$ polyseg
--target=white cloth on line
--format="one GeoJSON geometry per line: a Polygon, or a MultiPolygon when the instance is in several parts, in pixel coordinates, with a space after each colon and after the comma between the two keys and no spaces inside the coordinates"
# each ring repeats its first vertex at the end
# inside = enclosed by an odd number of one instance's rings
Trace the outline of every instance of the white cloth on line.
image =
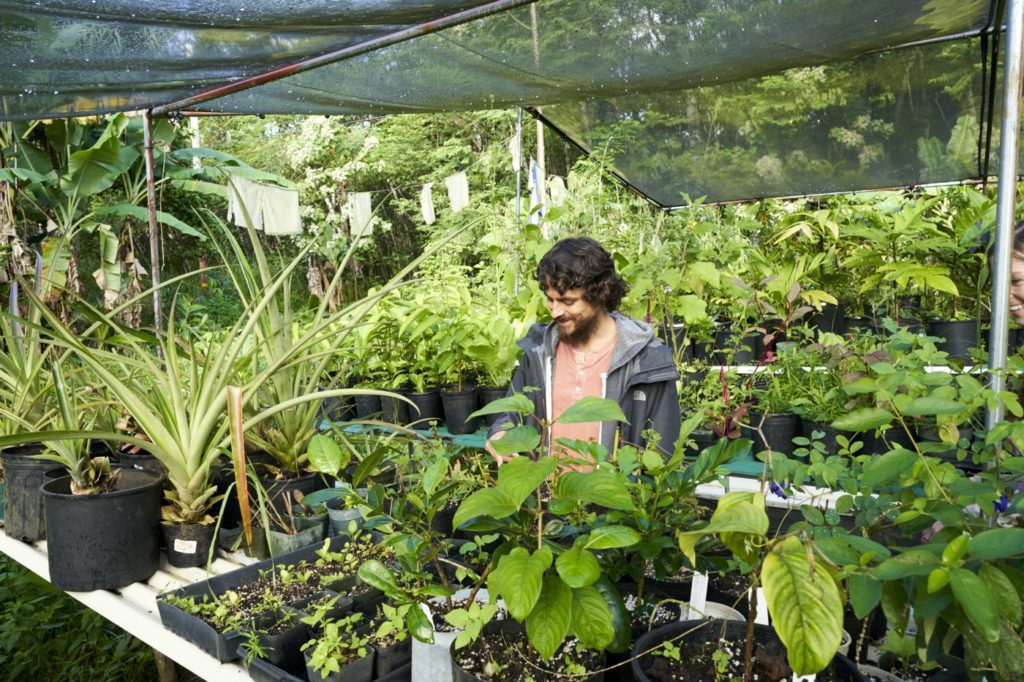
{"type": "Polygon", "coordinates": [[[436,221],[436,217],[434,209],[432,194],[432,183],[426,183],[423,187],[420,194],[420,202],[421,210],[424,221],[427,225],[433,225],[436,221]]]}
{"type": "Polygon", "coordinates": [[[551,176],[547,179],[550,202],[552,206],[562,206],[565,202],[567,195],[567,189],[564,180],[558,176],[551,176]]]}
{"type": "Polygon", "coordinates": [[[290,189],[260,184],[260,205],[262,209],[262,219],[265,232],[269,235],[293,235],[302,233],[299,209],[299,191],[295,189],[290,189]]]}
{"type": "Polygon", "coordinates": [[[228,182],[228,220],[233,222],[238,227],[246,228],[250,225],[257,230],[263,230],[263,222],[261,202],[261,184],[238,175],[230,175],[228,182]]]}
{"type": "Polygon", "coordinates": [[[369,235],[373,216],[370,192],[354,192],[348,194],[348,200],[350,227],[350,232],[353,240],[357,240],[369,235]]]}
{"type": "Polygon", "coordinates": [[[519,134],[513,136],[509,143],[509,150],[511,158],[511,166],[512,172],[516,172],[520,166],[522,157],[521,154],[521,135],[519,134]]]}
{"type": "Polygon", "coordinates": [[[453,213],[457,213],[464,209],[469,204],[469,194],[468,181],[465,172],[460,172],[456,174],[445,178],[445,181],[453,213]]]}

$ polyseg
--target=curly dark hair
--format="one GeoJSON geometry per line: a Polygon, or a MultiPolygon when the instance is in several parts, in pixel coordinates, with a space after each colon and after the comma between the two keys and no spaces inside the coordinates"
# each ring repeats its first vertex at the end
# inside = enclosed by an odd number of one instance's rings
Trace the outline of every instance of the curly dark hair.
{"type": "Polygon", "coordinates": [[[629,288],[628,283],[617,274],[613,259],[600,243],[589,237],[560,239],[543,257],[534,275],[542,290],[553,288],[561,294],[570,289],[579,288],[584,290],[584,299],[591,304],[600,305],[610,312],[617,309],[629,288]]]}

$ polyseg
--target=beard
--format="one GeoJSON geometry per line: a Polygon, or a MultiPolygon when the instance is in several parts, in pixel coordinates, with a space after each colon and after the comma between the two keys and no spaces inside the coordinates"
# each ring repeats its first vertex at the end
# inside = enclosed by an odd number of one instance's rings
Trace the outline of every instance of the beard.
{"type": "Polygon", "coordinates": [[[561,325],[559,328],[559,340],[566,343],[571,346],[577,346],[585,344],[590,340],[597,328],[599,319],[597,313],[587,317],[578,317],[569,318],[574,324],[572,331],[568,332],[562,330],[561,325]]]}

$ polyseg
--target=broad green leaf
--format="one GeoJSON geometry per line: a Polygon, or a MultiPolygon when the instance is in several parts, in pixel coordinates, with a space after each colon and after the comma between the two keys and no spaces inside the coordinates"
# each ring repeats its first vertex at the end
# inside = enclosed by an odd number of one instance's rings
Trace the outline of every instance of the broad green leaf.
{"type": "Polygon", "coordinates": [[[434,643],[434,631],[433,626],[426,614],[415,604],[409,610],[406,616],[406,626],[409,632],[417,639],[422,642],[430,644],[434,643]]]}
{"type": "Polygon", "coordinates": [[[788,661],[796,675],[809,675],[823,670],[836,654],[842,638],[843,602],[839,589],[828,572],[819,566],[816,571],[809,561],[810,554],[797,538],[791,536],[779,543],[765,556],[761,576],[765,594],[775,630],[786,647],[788,661]]]}
{"type": "Polygon", "coordinates": [[[556,575],[549,575],[544,578],[541,595],[526,621],[526,629],[529,642],[545,660],[550,659],[568,634],[571,623],[572,611],[572,589],[556,575]]]}
{"type": "Polygon", "coordinates": [[[913,575],[924,576],[940,565],[939,559],[931,551],[919,549],[911,549],[884,561],[869,572],[878,580],[885,581],[897,580],[913,575]]]}
{"type": "Polygon", "coordinates": [[[341,449],[335,441],[327,436],[316,434],[312,438],[307,446],[307,455],[311,468],[318,472],[335,477],[344,466],[341,449]]]}
{"type": "Polygon", "coordinates": [[[950,583],[954,596],[971,622],[988,642],[997,642],[1000,634],[999,618],[993,597],[988,590],[984,582],[978,575],[967,569],[956,567],[950,569],[950,583]]]}
{"type": "Polygon", "coordinates": [[[461,503],[453,518],[453,528],[458,528],[471,519],[482,516],[497,519],[505,518],[519,510],[519,505],[513,503],[506,493],[496,488],[489,488],[474,492],[461,503]]]}
{"type": "Polygon", "coordinates": [[[855,616],[859,619],[865,618],[878,604],[881,598],[882,590],[882,583],[868,575],[856,574],[849,576],[847,580],[851,604],[853,607],[855,616]]]}
{"type": "Polygon", "coordinates": [[[945,565],[950,566],[957,563],[963,556],[968,546],[969,535],[962,534],[950,541],[942,551],[942,560],[945,565]]]}
{"type": "Polygon", "coordinates": [[[707,308],[706,302],[702,299],[692,294],[686,294],[677,297],[674,303],[674,312],[682,317],[686,323],[693,323],[702,321],[708,319],[707,308]]]}
{"type": "Polygon", "coordinates": [[[554,421],[560,424],[569,424],[614,421],[628,423],[618,403],[612,400],[593,396],[586,396],[568,408],[554,421]]]}
{"type": "Polygon", "coordinates": [[[435,462],[425,470],[422,479],[423,488],[428,496],[432,495],[439,484],[447,478],[448,474],[449,465],[447,460],[442,458],[435,462]]]}
{"type": "Polygon", "coordinates": [[[629,547],[641,541],[641,537],[638,532],[628,526],[616,525],[598,527],[592,531],[584,546],[589,549],[605,549],[629,547]]]}
{"type": "Polygon", "coordinates": [[[989,560],[1007,558],[1024,554],[1024,528],[999,528],[981,532],[968,541],[968,554],[972,559],[983,560],[989,560]]]}
{"type": "Polygon", "coordinates": [[[833,421],[831,427],[842,431],[859,432],[880,427],[890,424],[894,419],[893,415],[887,409],[876,407],[870,407],[856,410],[833,421]]]}
{"type": "Polygon", "coordinates": [[[379,590],[387,595],[393,595],[399,590],[396,578],[390,569],[377,559],[371,559],[364,562],[357,571],[357,576],[365,583],[379,590]]]}
{"type": "Polygon", "coordinates": [[[632,639],[629,613],[619,592],[607,577],[602,577],[590,588],[598,591],[604,601],[612,619],[614,634],[613,641],[607,645],[607,650],[616,653],[622,653],[629,650],[632,639]]]}
{"type": "Polygon", "coordinates": [[[530,426],[517,426],[503,433],[501,438],[489,441],[491,446],[497,454],[504,456],[533,451],[540,445],[540,434],[530,426]]]}
{"type": "Polygon", "coordinates": [[[520,507],[527,497],[535,491],[557,469],[557,459],[545,457],[535,461],[525,457],[515,457],[498,468],[497,489],[505,493],[516,508],[520,507]]]}
{"type": "Polygon", "coordinates": [[[586,649],[602,650],[610,644],[615,637],[615,631],[612,615],[602,594],[592,587],[573,589],[572,597],[571,618],[571,630],[586,649]]]}
{"type": "Polygon", "coordinates": [[[701,538],[710,534],[719,534],[726,545],[739,555],[747,554],[744,545],[744,536],[751,535],[762,537],[768,533],[769,521],[764,506],[764,498],[760,493],[733,492],[727,494],[721,499],[707,526],[699,530],[677,533],[680,548],[691,563],[695,563],[694,548],[701,538]]]}
{"type": "Polygon", "coordinates": [[[521,415],[531,415],[534,411],[534,405],[531,399],[524,394],[519,393],[490,402],[470,415],[469,419],[491,415],[498,415],[508,413],[517,413],[521,415]]]}
{"type": "Polygon", "coordinates": [[[524,547],[516,547],[506,555],[500,558],[497,566],[488,578],[488,587],[491,592],[504,600],[510,614],[519,621],[524,620],[533,609],[540,595],[544,573],[551,564],[552,558],[551,551],[543,547],[531,556],[524,547]]]}
{"type": "Polygon", "coordinates": [[[917,459],[916,453],[903,449],[898,449],[875,458],[868,462],[864,467],[861,478],[861,485],[870,488],[874,488],[896,479],[916,463],[917,459]]]}
{"type": "Polygon", "coordinates": [[[939,591],[948,584],[950,577],[949,570],[945,567],[938,567],[929,573],[927,581],[927,589],[928,593],[933,593],[939,591]]]}
{"type": "Polygon", "coordinates": [[[843,536],[848,543],[863,554],[871,553],[879,557],[889,557],[892,553],[887,547],[869,539],[858,535],[851,534],[843,536]]]}
{"type": "MultiPolygon", "coordinates": [[[[120,203],[111,205],[99,206],[94,212],[98,215],[130,216],[142,222],[148,221],[148,209],[134,204],[120,203]]],[[[206,235],[169,213],[157,210],[156,218],[159,223],[175,229],[184,234],[196,237],[202,240],[206,240],[206,235]]]]}
{"type": "Polygon", "coordinates": [[[576,546],[562,553],[555,562],[556,570],[566,584],[573,588],[583,588],[591,585],[599,579],[601,574],[601,568],[593,553],[582,547],[576,546]]]}
{"type": "Polygon", "coordinates": [[[979,575],[986,586],[988,593],[995,596],[995,604],[1000,618],[1012,624],[1014,628],[1019,628],[1022,621],[1022,606],[1021,599],[1017,596],[1017,592],[1009,578],[998,568],[990,564],[981,564],[979,575]]]}
{"type": "Polygon", "coordinates": [[[629,510],[634,508],[634,504],[627,488],[615,473],[606,469],[598,469],[588,472],[568,472],[559,478],[557,486],[557,498],[595,504],[611,509],[629,510]]]}
{"type": "Polygon", "coordinates": [[[922,397],[911,400],[902,410],[903,416],[916,416],[956,414],[964,411],[966,406],[955,400],[946,399],[930,397],[922,397]]]}

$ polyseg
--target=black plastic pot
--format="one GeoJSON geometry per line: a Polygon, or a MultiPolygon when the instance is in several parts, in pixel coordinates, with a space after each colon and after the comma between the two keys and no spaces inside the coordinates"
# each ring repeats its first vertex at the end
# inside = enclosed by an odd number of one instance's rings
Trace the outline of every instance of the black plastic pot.
{"type": "Polygon", "coordinates": [[[284,630],[275,634],[259,634],[259,641],[266,655],[267,662],[292,675],[301,676],[305,671],[305,660],[300,648],[309,637],[308,627],[296,617],[277,611],[265,615],[259,619],[258,626],[267,629],[282,619],[290,619],[290,624],[284,630]]]}
{"type": "Polygon", "coordinates": [[[786,455],[791,455],[794,449],[793,438],[801,433],[800,417],[792,413],[770,414],[764,415],[757,412],[751,411],[749,415],[749,423],[755,427],[760,425],[761,436],[751,428],[746,435],[754,441],[753,452],[759,452],[766,449],[765,442],[774,452],[780,452],[786,455]]]}
{"type": "Polygon", "coordinates": [[[206,565],[215,529],[215,523],[201,524],[161,525],[167,555],[170,565],[178,567],[197,567],[206,565]]]}
{"type": "Polygon", "coordinates": [[[379,679],[408,664],[411,659],[411,649],[412,643],[411,636],[407,636],[405,640],[386,647],[375,646],[374,672],[373,679],[379,679]]]}
{"type": "Polygon", "coordinates": [[[373,648],[369,646],[370,652],[366,656],[341,666],[338,672],[323,677],[308,664],[311,648],[306,650],[305,655],[307,675],[310,682],[370,682],[373,678],[373,670],[374,652],[373,648]]]}
{"type": "Polygon", "coordinates": [[[113,589],[148,579],[159,567],[159,522],[164,476],[145,471],[122,470],[116,491],[91,495],[71,495],[70,490],[70,476],[46,483],[42,488],[48,531],[48,558],[50,581],[55,587],[67,591],[89,591],[99,589],[113,589]]]}
{"type": "MultiPolygon", "coordinates": [[[[839,449],[839,445],[836,438],[841,432],[826,424],[805,419],[801,420],[802,433],[805,438],[812,439],[814,431],[818,431],[824,434],[821,441],[825,447],[827,455],[834,455],[838,453],[839,449]]],[[[852,439],[851,433],[846,435],[852,439]]]]}
{"type": "Polygon", "coordinates": [[[761,334],[755,333],[740,337],[739,332],[734,331],[732,323],[721,325],[715,332],[715,346],[717,350],[714,355],[716,363],[720,365],[730,364],[735,365],[751,364],[759,356],[761,349],[761,334]]]}
{"type": "MultiPolygon", "coordinates": [[[[477,391],[479,400],[479,405],[483,407],[499,399],[504,398],[508,393],[509,387],[478,387],[477,391]]],[[[490,428],[501,416],[499,413],[492,415],[487,415],[483,418],[486,426],[490,428]]]]}
{"type": "Polygon", "coordinates": [[[357,395],[353,397],[356,416],[359,419],[375,419],[380,417],[381,407],[379,396],[375,395],[357,395]]]}
{"type": "Polygon", "coordinates": [[[468,420],[469,415],[476,411],[478,402],[477,392],[474,387],[463,391],[442,391],[441,395],[443,401],[446,418],[446,425],[449,433],[457,435],[475,432],[479,427],[476,419],[468,420]]]}
{"type": "Polygon", "coordinates": [[[45,516],[40,488],[45,481],[45,473],[56,466],[53,461],[37,459],[33,456],[42,452],[42,446],[37,444],[15,448],[5,449],[0,454],[3,461],[5,480],[4,513],[5,531],[8,536],[24,542],[33,542],[46,538],[45,516]]]}
{"type": "Polygon", "coordinates": [[[437,422],[443,421],[444,414],[440,391],[438,388],[432,388],[422,392],[408,392],[404,394],[413,402],[415,407],[405,405],[409,414],[409,422],[416,429],[429,429],[437,422]]]}
{"type": "Polygon", "coordinates": [[[381,420],[396,425],[404,425],[410,423],[409,404],[397,397],[383,395],[379,397],[381,408],[381,420]]]}
{"type": "Polygon", "coordinates": [[[875,318],[868,316],[847,316],[844,321],[845,323],[845,329],[844,334],[868,333],[877,335],[881,329],[875,318]]]}
{"type": "Polygon", "coordinates": [[[841,335],[845,333],[845,306],[842,302],[837,305],[825,303],[820,311],[813,312],[806,318],[808,327],[816,328],[820,332],[827,332],[841,335]]]}
{"type": "Polygon", "coordinates": [[[687,344],[686,327],[685,323],[679,318],[674,318],[671,320],[663,320],[657,327],[657,335],[672,351],[675,358],[679,361],[683,361],[691,359],[693,355],[693,349],[692,345],[687,344]]]}
{"type": "Polygon", "coordinates": [[[267,498],[281,516],[286,519],[289,510],[295,502],[294,491],[299,491],[304,496],[321,489],[327,487],[327,483],[320,474],[311,473],[292,478],[266,480],[262,482],[267,494],[267,498]]]}
{"type": "MultiPolygon", "coordinates": [[[[634,658],[630,664],[634,679],[640,682],[650,682],[646,672],[655,656],[651,653],[644,653],[663,642],[677,637],[681,634],[693,630],[682,639],[691,642],[701,642],[718,641],[724,629],[725,639],[740,642],[744,642],[747,623],[736,621],[711,620],[709,621],[683,621],[662,626],[640,637],[634,644],[632,654],[634,658]]],[[[763,625],[754,625],[754,638],[758,645],[755,649],[755,654],[761,661],[766,657],[778,662],[777,666],[785,665],[787,651],[771,627],[763,625]]],[[[835,679],[853,682],[862,682],[864,678],[851,660],[837,654],[827,669],[831,671],[835,679]]]]}
{"type": "Polygon", "coordinates": [[[118,456],[118,460],[121,465],[126,468],[148,471],[158,474],[162,474],[164,470],[158,459],[150,453],[142,451],[132,454],[121,452],[118,456]]]}
{"type": "Polygon", "coordinates": [[[911,451],[915,449],[911,438],[902,426],[896,425],[876,435],[876,431],[870,430],[856,435],[864,443],[860,454],[869,454],[874,455],[886,453],[898,446],[911,451]]]}
{"type": "Polygon", "coordinates": [[[936,343],[936,348],[947,353],[951,359],[970,360],[969,350],[978,346],[978,323],[974,320],[965,320],[961,321],[932,319],[927,322],[927,329],[930,336],[940,337],[945,340],[936,343]]]}

